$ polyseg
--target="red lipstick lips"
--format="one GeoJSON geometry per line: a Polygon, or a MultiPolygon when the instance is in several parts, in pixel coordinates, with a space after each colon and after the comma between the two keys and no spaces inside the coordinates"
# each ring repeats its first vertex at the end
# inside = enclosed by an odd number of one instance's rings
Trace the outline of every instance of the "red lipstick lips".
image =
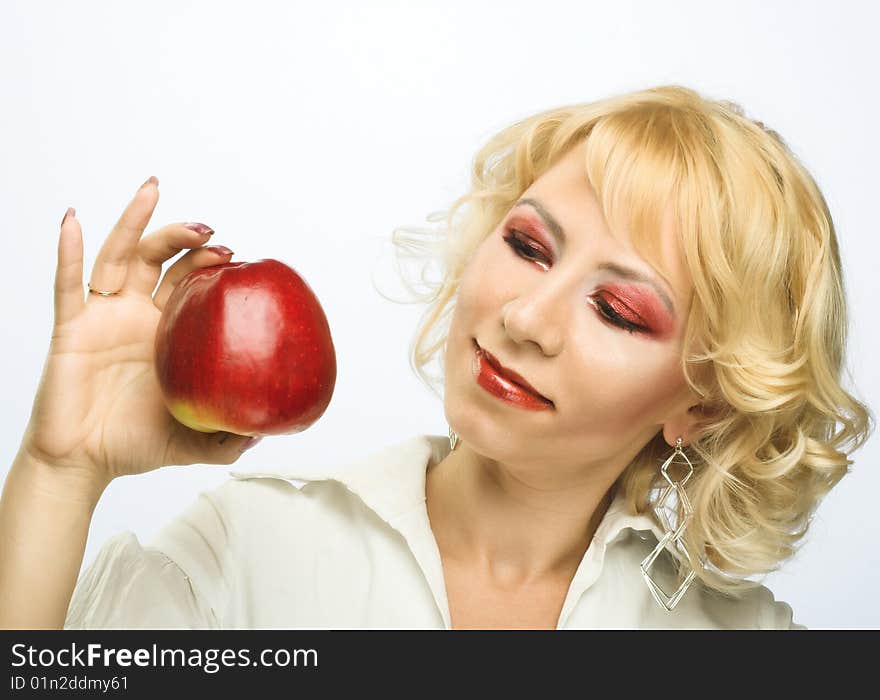
{"type": "Polygon", "coordinates": [[[475,354],[474,372],[478,383],[489,392],[506,401],[519,407],[535,410],[546,410],[554,407],[554,403],[535,390],[523,377],[512,370],[503,367],[491,353],[480,347],[474,338],[475,354]]]}

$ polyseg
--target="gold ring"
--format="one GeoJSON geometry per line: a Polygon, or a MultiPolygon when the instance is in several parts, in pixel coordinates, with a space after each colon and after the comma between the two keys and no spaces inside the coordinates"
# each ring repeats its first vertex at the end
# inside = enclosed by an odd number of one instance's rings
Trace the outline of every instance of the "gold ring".
{"type": "Polygon", "coordinates": [[[99,290],[92,288],[90,283],[88,283],[88,287],[89,293],[96,294],[102,296],[107,296],[116,295],[120,293],[119,291],[113,291],[99,290]]]}

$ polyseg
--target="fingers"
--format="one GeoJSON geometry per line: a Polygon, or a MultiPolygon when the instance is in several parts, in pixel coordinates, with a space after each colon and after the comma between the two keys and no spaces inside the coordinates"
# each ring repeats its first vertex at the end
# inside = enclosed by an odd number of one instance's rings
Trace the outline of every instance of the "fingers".
{"type": "Polygon", "coordinates": [[[222,246],[199,247],[188,252],[169,267],[153,298],[154,303],[159,310],[163,310],[167,301],[177,284],[190,272],[195,269],[228,262],[233,254],[232,251],[222,246]]]}
{"type": "Polygon", "coordinates": [[[69,207],[63,218],[60,231],[54,289],[55,326],[63,324],[79,314],[85,305],[83,285],[83,244],[81,227],[75,216],[75,210],[69,207]]]}
{"type": "MultiPolygon", "coordinates": [[[[202,246],[210,237],[209,233],[199,233],[186,227],[185,223],[175,223],[161,228],[142,238],[137,245],[136,254],[130,265],[128,274],[123,289],[135,293],[147,296],[152,295],[159,280],[164,263],[185,249],[193,249],[202,246]]],[[[201,224],[189,224],[203,229],[212,233],[211,229],[201,224]]]]}
{"type": "Polygon", "coordinates": [[[101,247],[91,274],[90,283],[92,288],[111,291],[117,291],[123,288],[130,264],[134,257],[137,245],[150,219],[158,201],[158,180],[153,176],[144,183],[134,196],[101,247]]]}

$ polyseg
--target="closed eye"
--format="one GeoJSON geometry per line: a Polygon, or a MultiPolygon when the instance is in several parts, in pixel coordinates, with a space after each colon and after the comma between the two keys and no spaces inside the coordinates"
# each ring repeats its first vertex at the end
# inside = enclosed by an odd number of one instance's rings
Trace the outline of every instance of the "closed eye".
{"type": "MultiPolygon", "coordinates": [[[[646,332],[650,329],[632,322],[618,314],[602,297],[597,295],[591,299],[601,315],[605,320],[630,333],[639,332],[646,332]]],[[[514,235],[516,229],[508,229],[508,234],[502,238],[508,245],[521,258],[547,266],[551,261],[540,251],[514,235]]]]}

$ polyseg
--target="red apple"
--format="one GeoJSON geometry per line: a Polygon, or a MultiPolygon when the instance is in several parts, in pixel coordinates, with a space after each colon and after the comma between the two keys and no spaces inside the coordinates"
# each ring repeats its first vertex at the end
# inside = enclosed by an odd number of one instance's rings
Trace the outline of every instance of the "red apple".
{"type": "Polygon", "coordinates": [[[178,421],[200,432],[226,431],[242,435],[275,435],[302,432],[320,418],[331,400],[336,380],[336,356],[327,319],[313,290],[294,269],[275,259],[262,259],[255,262],[229,262],[192,271],[177,284],[164,307],[157,330],[155,344],[155,369],[167,408],[178,421]]]}

